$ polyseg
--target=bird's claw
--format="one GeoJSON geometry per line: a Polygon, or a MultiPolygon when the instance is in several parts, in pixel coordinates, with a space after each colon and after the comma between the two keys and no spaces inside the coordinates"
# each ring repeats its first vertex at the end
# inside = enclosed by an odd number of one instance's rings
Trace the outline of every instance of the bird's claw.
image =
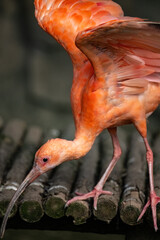
{"type": "Polygon", "coordinates": [[[66,203],[65,207],[67,207],[72,203],[76,201],[82,201],[87,199],[93,197],[94,201],[94,204],[93,205],[95,210],[97,210],[97,205],[98,197],[103,194],[110,195],[114,194],[113,193],[109,191],[101,190],[103,189],[99,190],[95,188],[92,191],[86,194],[77,193],[76,191],[76,194],[79,195],[71,199],[66,203]]]}
{"type": "Polygon", "coordinates": [[[155,231],[159,230],[158,229],[157,224],[157,220],[156,207],[157,205],[160,201],[160,197],[157,196],[155,192],[151,193],[150,194],[150,195],[149,199],[143,209],[138,219],[136,220],[138,221],[142,218],[146,211],[149,206],[151,205],[152,214],[154,226],[155,231]]]}

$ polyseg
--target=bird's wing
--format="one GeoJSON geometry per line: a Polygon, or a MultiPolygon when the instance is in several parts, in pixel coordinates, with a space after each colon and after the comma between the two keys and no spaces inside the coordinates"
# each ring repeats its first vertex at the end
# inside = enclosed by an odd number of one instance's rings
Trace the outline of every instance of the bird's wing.
{"type": "Polygon", "coordinates": [[[76,38],[76,45],[89,59],[93,65],[97,81],[105,82],[107,88],[117,89],[125,94],[140,94],[144,92],[149,81],[160,83],[160,31],[155,27],[155,23],[159,27],[159,23],[146,22],[142,20],[126,18],[128,19],[117,20],[111,21],[107,23],[99,25],[98,27],[92,29],[88,29],[79,33],[76,38]]]}

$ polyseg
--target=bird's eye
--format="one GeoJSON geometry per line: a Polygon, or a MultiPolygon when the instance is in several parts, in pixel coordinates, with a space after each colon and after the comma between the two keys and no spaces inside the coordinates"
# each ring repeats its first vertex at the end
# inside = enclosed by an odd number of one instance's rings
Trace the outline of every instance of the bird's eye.
{"type": "Polygon", "coordinates": [[[43,162],[46,163],[48,160],[48,158],[43,158],[43,162]]]}

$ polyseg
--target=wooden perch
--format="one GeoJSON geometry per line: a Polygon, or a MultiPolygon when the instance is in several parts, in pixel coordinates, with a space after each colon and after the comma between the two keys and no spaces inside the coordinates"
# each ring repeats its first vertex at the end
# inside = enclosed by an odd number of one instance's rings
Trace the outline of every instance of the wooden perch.
{"type": "MultiPolygon", "coordinates": [[[[118,208],[120,197],[122,190],[122,177],[124,169],[124,163],[127,151],[127,134],[121,129],[119,129],[118,135],[121,142],[122,154],[121,158],[117,163],[111,174],[108,179],[103,188],[105,190],[110,191],[114,194],[112,195],[101,195],[98,200],[97,209],[97,211],[94,210],[94,214],[98,220],[106,221],[108,223],[116,216],[118,209],[118,208]]],[[[106,132],[101,135],[101,149],[102,153],[101,158],[101,169],[99,177],[100,178],[106,169],[106,168],[109,164],[112,158],[113,154],[113,148],[111,140],[111,137],[106,132]]]]}
{"type": "Polygon", "coordinates": [[[143,140],[136,131],[132,137],[131,141],[129,154],[127,164],[127,170],[126,177],[124,183],[124,190],[122,198],[122,200],[120,208],[120,216],[123,222],[129,225],[134,225],[138,224],[137,220],[140,214],[145,203],[145,193],[146,173],[146,169],[145,148],[143,140]]]}
{"type": "Polygon", "coordinates": [[[64,216],[65,214],[65,205],[69,197],[70,192],[75,178],[78,166],[78,162],[76,161],[72,161],[64,163],[58,167],[57,168],[52,177],[50,180],[50,186],[48,190],[48,195],[45,204],[45,213],[49,216],[53,218],[59,218],[64,216]]]}
{"type": "MultiPolygon", "coordinates": [[[[79,193],[84,193],[84,194],[92,190],[95,184],[95,181],[97,172],[97,168],[99,157],[99,148],[98,144],[99,144],[98,140],[96,140],[92,148],[88,154],[84,157],[81,160],[81,165],[78,171],[78,176],[76,180],[74,190],[72,196],[72,197],[76,196],[76,192],[79,193]]],[[[90,208],[89,201],[77,201],[75,202],[70,204],[67,209],[66,212],[66,216],[72,216],[74,220],[74,224],[78,225],[81,224],[85,223],[88,218],[90,217],[91,213],[90,208]]]]}
{"type": "MultiPolygon", "coordinates": [[[[159,132],[156,138],[153,138],[153,145],[152,149],[154,154],[154,177],[155,191],[158,197],[159,195],[160,197],[160,134],[159,132]]],[[[159,229],[160,227],[160,203],[158,203],[157,206],[157,223],[159,229]]],[[[147,219],[151,224],[152,227],[153,223],[151,209],[149,208],[150,209],[146,212],[148,213],[147,215],[147,219]]],[[[149,190],[148,193],[149,195],[149,190]]]]}
{"type": "Polygon", "coordinates": [[[10,163],[11,158],[21,143],[22,138],[24,135],[26,129],[26,125],[24,121],[16,119],[12,119],[14,120],[9,121],[3,130],[1,134],[0,151],[0,185],[2,184],[2,180],[6,173],[6,168],[8,168],[10,163]]]}
{"type": "MultiPolygon", "coordinates": [[[[10,217],[15,215],[9,222],[9,227],[16,228],[20,226],[20,228],[27,228],[60,230],[83,231],[105,233],[109,231],[113,233],[115,231],[121,233],[126,229],[125,223],[129,225],[136,225],[132,230],[146,227],[146,225],[137,225],[137,219],[145,203],[145,194],[147,190],[146,179],[146,153],[143,141],[139,135],[134,133],[132,137],[130,136],[131,141],[127,141],[127,133],[121,129],[118,133],[123,154],[114,169],[104,187],[104,189],[113,192],[113,196],[105,195],[100,195],[98,202],[98,207],[97,212],[93,210],[92,200],[80,201],[73,203],[67,208],[64,207],[67,201],[78,193],[86,193],[91,191],[102,175],[111,160],[113,152],[111,140],[110,136],[103,133],[96,141],[90,152],[83,158],[79,161],[69,161],[41,176],[28,187],[21,197],[19,203],[16,203],[11,213],[10,217]],[[106,222],[110,222],[116,215],[116,222],[112,220],[112,224],[106,226],[106,222]],[[74,224],[71,223],[71,218],[67,219],[62,216],[71,216],[74,220],[74,224]],[[94,220],[91,216],[93,212],[95,217],[101,221],[94,220]],[[117,214],[117,210],[120,203],[120,214],[117,214]],[[124,179],[124,168],[126,168],[126,174],[124,179]],[[16,214],[18,206],[20,214],[16,214]],[[55,220],[48,217],[48,216],[57,219],[55,220]],[[118,221],[121,217],[122,221],[118,221]],[[28,224],[35,222],[35,224],[28,224]]],[[[35,153],[39,145],[51,138],[54,138],[60,135],[58,130],[51,130],[42,141],[42,130],[36,127],[30,127],[26,132],[26,127],[24,122],[19,120],[13,120],[4,126],[0,117],[0,162],[1,166],[0,171],[0,181],[4,184],[0,186],[0,217],[4,215],[8,204],[19,185],[21,183],[32,166],[35,153]]],[[[159,185],[160,173],[160,154],[159,150],[160,142],[160,133],[153,139],[154,165],[155,191],[160,197],[160,189],[159,185]]],[[[74,128],[72,124],[63,135],[64,138],[73,139],[74,128]]],[[[157,209],[158,225],[160,229],[160,204],[158,204],[157,209]]],[[[147,220],[152,223],[151,211],[147,211],[147,220]]],[[[127,227],[129,233],[131,228],[127,227]]]]}
{"type": "MultiPolygon", "coordinates": [[[[21,219],[25,220],[24,221],[32,223],[32,222],[36,222],[40,220],[44,214],[43,203],[43,198],[42,198],[44,194],[45,184],[48,182],[49,176],[52,173],[50,172],[49,172],[42,175],[32,183],[30,185],[26,190],[23,195],[22,199],[20,203],[19,211],[21,219]]],[[[47,141],[48,139],[55,138],[59,136],[59,131],[53,129],[48,132],[43,141],[43,143],[47,141]]],[[[34,154],[36,150],[37,149],[34,149],[34,154]]]]}
{"type": "MultiPolygon", "coordinates": [[[[70,192],[75,179],[78,167],[79,162],[77,161],[70,161],[62,164],[56,168],[51,177],[49,181],[48,195],[47,195],[44,207],[46,215],[53,218],[60,218],[64,216],[65,214],[65,205],[69,197],[70,192]]],[[[68,139],[72,139],[74,135],[74,128],[73,124],[71,124],[64,133],[63,137],[68,139]]]]}
{"type": "MultiPolygon", "coordinates": [[[[6,177],[5,182],[0,193],[0,216],[2,216],[5,214],[7,206],[18,187],[25,177],[31,166],[33,161],[33,155],[40,141],[41,136],[41,132],[42,133],[40,129],[36,127],[31,127],[28,131],[24,140],[23,146],[20,149],[17,155],[16,155],[12,166],[6,177]]],[[[11,216],[15,215],[17,209],[17,205],[16,203],[11,213],[11,216]]]]}
{"type": "Polygon", "coordinates": [[[19,210],[20,216],[24,221],[32,223],[40,220],[44,214],[42,203],[42,196],[44,193],[44,184],[48,179],[47,174],[42,174],[37,180],[30,184],[30,186],[28,187],[23,195],[22,199],[20,203],[19,210]]]}

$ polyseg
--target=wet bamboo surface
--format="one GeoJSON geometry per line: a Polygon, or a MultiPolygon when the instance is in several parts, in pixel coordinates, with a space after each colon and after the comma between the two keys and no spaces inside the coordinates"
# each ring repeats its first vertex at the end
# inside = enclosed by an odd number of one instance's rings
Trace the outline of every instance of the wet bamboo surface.
{"type": "MultiPolygon", "coordinates": [[[[92,190],[95,185],[102,175],[112,158],[113,151],[110,137],[108,133],[104,131],[96,140],[90,152],[84,158],[74,161],[70,161],[63,164],[41,176],[31,184],[20,198],[13,209],[9,220],[8,227],[19,228],[47,229],[98,232],[102,233],[115,231],[121,233],[127,228],[130,236],[130,229],[142,228],[147,225],[152,227],[151,213],[148,210],[143,220],[137,223],[137,219],[148,197],[148,179],[147,164],[145,158],[145,150],[143,142],[139,135],[132,131],[126,131],[120,127],[118,134],[123,154],[117,164],[106,183],[103,189],[111,191],[114,195],[101,195],[98,201],[97,210],[93,210],[93,200],[78,201],[68,206],[70,207],[64,207],[67,201],[78,193],[86,193],[92,190]]],[[[43,133],[42,129],[36,126],[28,126],[24,121],[17,119],[13,119],[8,122],[4,122],[2,118],[0,117],[0,191],[0,214],[1,220],[4,215],[7,206],[17,188],[31,168],[33,163],[35,153],[39,146],[48,139],[52,138],[61,137],[71,140],[74,136],[74,126],[70,125],[61,134],[59,130],[53,129],[47,133],[43,133]]],[[[155,162],[154,165],[154,176],[156,192],[160,196],[160,153],[159,149],[160,141],[160,133],[151,133],[149,138],[153,148],[155,162]]],[[[160,208],[158,204],[157,210],[158,220],[158,224],[160,227],[160,208]]]]}

